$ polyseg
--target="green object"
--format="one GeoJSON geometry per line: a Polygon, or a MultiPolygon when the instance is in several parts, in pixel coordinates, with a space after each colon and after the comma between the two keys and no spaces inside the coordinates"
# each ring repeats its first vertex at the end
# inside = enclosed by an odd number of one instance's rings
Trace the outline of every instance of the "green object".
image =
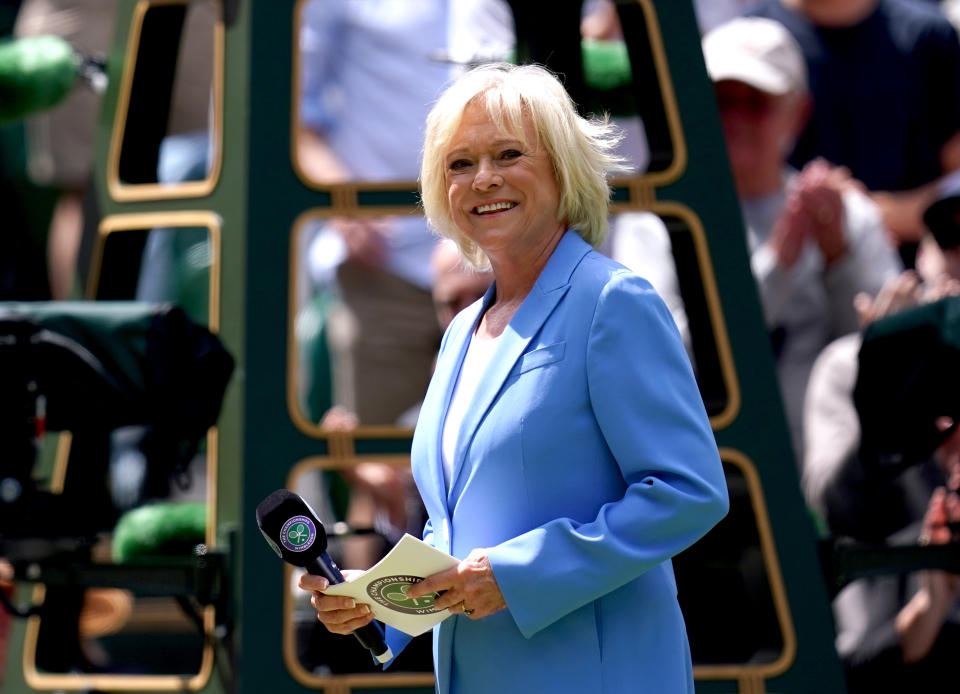
{"type": "MultiPolygon", "coordinates": [[[[584,38],[581,42],[581,55],[584,82],[591,95],[589,102],[578,105],[588,112],[605,112],[615,116],[637,116],[637,109],[633,92],[633,77],[629,54],[626,43],[622,40],[605,40],[584,38]]],[[[514,50],[504,56],[504,62],[517,63],[517,56],[514,50]]]]}
{"type": "Polygon", "coordinates": [[[18,120],[34,112],[52,107],[62,101],[78,79],[81,61],[71,45],[61,38],[54,36],[40,36],[0,42],[0,121],[18,120]]]}
{"type": "Polygon", "coordinates": [[[112,549],[112,557],[115,562],[124,562],[140,558],[162,556],[181,556],[190,554],[195,546],[205,541],[206,523],[206,504],[202,502],[165,502],[141,506],[122,515],[114,530],[112,549]]]}
{"type": "MultiPolygon", "coordinates": [[[[584,80],[588,86],[596,90],[606,91],[631,85],[632,79],[632,72],[626,43],[621,40],[603,40],[586,38],[581,41],[581,51],[584,74],[584,80]]],[[[512,50],[502,58],[506,62],[517,64],[516,51],[512,50]]]]}
{"type": "Polygon", "coordinates": [[[626,45],[624,41],[584,39],[581,44],[581,48],[585,81],[587,85],[597,90],[606,91],[621,87],[629,86],[632,81],[632,74],[629,56],[626,45]]]}

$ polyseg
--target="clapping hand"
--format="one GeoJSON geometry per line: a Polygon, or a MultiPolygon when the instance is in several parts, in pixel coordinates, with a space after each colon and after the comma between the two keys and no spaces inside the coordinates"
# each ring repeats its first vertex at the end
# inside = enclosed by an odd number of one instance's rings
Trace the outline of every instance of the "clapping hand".
{"type": "MultiPolygon", "coordinates": [[[[960,498],[956,491],[949,491],[942,486],[935,490],[930,499],[923,523],[923,528],[920,538],[920,544],[943,545],[960,540],[960,533],[956,529],[960,521],[960,498]]],[[[924,572],[922,583],[930,594],[932,603],[941,603],[948,607],[960,596],[960,575],[950,573],[945,571],[932,570],[924,572]]]]}
{"type": "MultiPolygon", "coordinates": [[[[931,496],[924,518],[919,543],[927,545],[941,545],[960,541],[960,474],[960,428],[955,428],[944,442],[936,449],[934,456],[948,477],[947,487],[938,487],[931,496]]],[[[924,576],[924,584],[931,594],[932,599],[950,606],[960,595],[960,575],[941,571],[927,571],[924,576]]],[[[945,432],[955,425],[950,417],[939,417],[936,423],[938,430],[945,432]]]]}
{"type": "Polygon", "coordinates": [[[960,295],[960,282],[946,275],[941,275],[929,282],[922,282],[916,272],[909,270],[886,282],[874,298],[864,292],[858,293],[854,300],[854,305],[860,319],[861,327],[865,328],[874,321],[922,304],[933,302],[947,297],[960,295]]]}
{"type": "Polygon", "coordinates": [[[859,187],[847,169],[832,166],[821,158],[809,163],[789,184],[784,211],[775,224],[770,243],[782,267],[789,269],[795,264],[807,242],[812,242],[817,245],[827,266],[847,253],[848,246],[844,229],[844,211],[842,194],[846,189],[859,187]]]}
{"type": "MultiPolygon", "coordinates": [[[[920,573],[920,587],[898,614],[895,622],[904,663],[916,663],[927,657],[936,642],[942,627],[960,596],[960,575],[938,570],[927,570],[920,573]]],[[[944,487],[937,488],[929,500],[919,541],[922,545],[955,543],[960,538],[954,529],[960,518],[960,498],[955,491],[960,483],[960,464],[954,454],[942,459],[951,463],[948,485],[951,491],[944,487]]],[[[954,450],[960,443],[960,435],[955,431],[937,451],[939,459],[944,446],[951,446],[954,450]]],[[[952,422],[938,421],[937,427],[952,426],[952,422]]]]}

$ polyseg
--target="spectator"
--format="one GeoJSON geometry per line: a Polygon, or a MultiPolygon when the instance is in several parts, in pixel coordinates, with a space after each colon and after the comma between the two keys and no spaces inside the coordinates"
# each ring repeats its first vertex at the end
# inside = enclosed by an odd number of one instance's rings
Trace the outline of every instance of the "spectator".
{"type": "Polygon", "coordinates": [[[447,239],[438,244],[431,257],[431,269],[433,277],[433,290],[432,294],[437,313],[437,320],[441,330],[446,330],[455,315],[483,296],[493,279],[491,272],[473,270],[465,265],[455,244],[447,239]]]}
{"type": "MultiPolygon", "coordinates": [[[[805,453],[802,482],[807,503],[820,514],[827,515],[825,495],[843,461],[855,455],[860,444],[860,428],[852,395],[857,376],[857,357],[862,341],[862,332],[857,331],[832,342],[819,356],[812,370],[806,396],[804,422],[805,453]]],[[[940,196],[925,212],[924,218],[931,232],[921,242],[917,258],[917,271],[908,271],[887,282],[875,298],[862,294],[856,297],[855,306],[864,327],[879,319],[918,305],[960,293],[960,213],[960,174],[954,174],[939,184],[940,196]]]]}
{"type": "Polygon", "coordinates": [[[863,182],[882,211],[886,225],[902,245],[904,260],[911,266],[916,245],[925,230],[920,215],[936,194],[932,183],[944,173],[960,168],[960,42],[955,29],[933,5],[911,0],[762,0],[750,13],[780,21],[798,41],[806,58],[814,101],[812,115],[793,152],[790,163],[799,167],[818,157],[850,169],[854,177],[863,182]]]}
{"type": "MultiPolygon", "coordinates": [[[[831,533],[873,542],[941,544],[958,540],[947,524],[960,518],[960,434],[956,428],[952,369],[936,366],[935,355],[945,350],[941,338],[919,345],[920,330],[896,354],[873,347],[867,371],[857,369],[863,337],[859,332],[839,339],[825,349],[813,367],[806,399],[804,493],[810,506],[823,516],[831,533]],[[869,436],[861,437],[861,421],[868,425],[869,436]],[[860,393],[855,404],[855,386],[860,393]]],[[[910,576],[885,576],[858,580],[844,588],[834,601],[838,650],[847,667],[850,693],[886,691],[926,691],[952,678],[954,656],[960,643],[960,615],[957,608],[960,585],[958,577],[939,571],[924,571],[910,576]]],[[[941,197],[923,216],[934,235],[924,238],[917,260],[919,274],[908,272],[888,283],[873,301],[858,296],[857,306],[865,325],[946,296],[960,294],[960,266],[953,258],[960,253],[960,179],[952,177],[953,186],[941,187],[941,197]]],[[[935,312],[927,319],[915,311],[902,319],[943,334],[935,312]]],[[[954,347],[939,364],[956,362],[954,347]]],[[[897,334],[893,328],[884,328],[886,334],[897,334]]]]}
{"type": "MultiPolygon", "coordinates": [[[[451,67],[433,58],[446,47],[448,2],[441,0],[358,0],[347,3],[336,0],[312,0],[302,6],[300,42],[301,58],[300,128],[297,154],[300,166],[309,179],[324,184],[357,181],[413,180],[417,177],[422,130],[427,111],[449,77],[451,67]]],[[[335,403],[357,414],[362,424],[389,424],[421,399],[425,392],[439,338],[431,297],[429,258],[436,241],[422,216],[336,219],[323,226],[310,251],[312,276],[319,287],[334,282],[340,301],[328,316],[335,403]]]]}
{"type": "Polygon", "coordinates": [[[798,462],[802,460],[802,404],[810,369],[819,352],[834,338],[859,328],[852,298],[859,292],[874,293],[899,270],[899,263],[887,237],[877,207],[864,195],[848,172],[816,159],[798,173],[787,165],[786,158],[810,108],[805,66],[799,46],[779,22],[761,18],[737,18],[707,34],[702,42],[707,69],[713,81],[735,184],[745,221],[752,266],[773,344],[785,409],[798,462]]]}
{"type": "MultiPolygon", "coordinates": [[[[954,418],[933,414],[945,394],[957,402],[947,383],[956,381],[955,369],[935,367],[929,353],[942,349],[929,344],[930,329],[951,311],[956,316],[957,298],[902,313],[874,323],[880,333],[869,333],[861,352],[859,373],[857,353],[836,344],[826,350],[814,369],[808,401],[824,415],[828,406],[853,414],[849,447],[838,446],[831,458],[819,456],[821,486],[806,485],[807,493],[818,493],[810,500],[824,512],[830,532],[873,544],[944,543],[957,540],[946,524],[959,518],[957,497],[960,443],[954,418]],[[873,394],[874,404],[868,404],[863,397],[852,398],[851,375],[857,389],[873,394]],[[883,419],[886,430],[881,437],[872,423],[883,419]],[[898,439],[900,446],[877,445],[898,439]],[[925,426],[916,426],[918,413],[923,417],[925,426]],[[872,353],[866,370],[863,353],[872,353]],[[894,374],[880,362],[896,365],[894,374]],[[894,339],[902,344],[892,349],[894,339]]],[[[955,577],[940,571],[923,571],[907,575],[886,575],[860,579],[846,586],[834,599],[838,651],[846,666],[850,694],[884,691],[930,691],[953,676],[955,654],[960,646],[960,614],[956,608],[960,585],[955,577]]],[[[819,420],[838,434],[841,423],[819,420]]],[[[859,343],[859,334],[843,340],[859,343]]]]}

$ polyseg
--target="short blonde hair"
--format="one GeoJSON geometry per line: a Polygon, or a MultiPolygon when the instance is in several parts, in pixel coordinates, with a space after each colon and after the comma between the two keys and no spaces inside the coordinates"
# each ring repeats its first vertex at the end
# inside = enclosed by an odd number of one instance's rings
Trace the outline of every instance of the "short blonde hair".
{"type": "Polygon", "coordinates": [[[607,220],[610,192],[607,175],[628,170],[623,159],[614,152],[623,135],[608,119],[586,119],[578,115],[572,100],[556,77],[543,67],[532,65],[519,66],[501,63],[480,66],[466,73],[443,93],[428,115],[420,178],[422,204],[429,223],[438,233],[456,242],[465,258],[477,267],[489,266],[484,252],[465,236],[455,224],[449,208],[446,183],[446,152],[469,104],[482,104],[497,128],[527,144],[523,124],[524,115],[529,115],[539,142],[549,154],[559,188],[558,220],[564,220],[595,248],[602,243],[608,231],[607,220]]]}

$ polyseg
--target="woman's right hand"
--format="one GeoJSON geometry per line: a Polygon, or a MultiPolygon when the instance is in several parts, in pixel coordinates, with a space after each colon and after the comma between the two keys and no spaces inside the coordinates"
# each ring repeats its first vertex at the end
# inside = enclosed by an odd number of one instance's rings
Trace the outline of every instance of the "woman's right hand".
{"type": "MultiPolygon", "coordinates": [[[[317,618],[330,632],[338,634],[349,634],[357,629],[370,623],[374,618],[369,605],[356,603],[353,598],[342,596],[328,596],[323,593],[329,586],[329,582],[323,577],[304,573],[299,580],[299,587],[312,593],[311,604],[317,611],[317,618]]],[[[348,581],[350,575],[361,572],[347,570],[342,572],[348,581]]]]}

